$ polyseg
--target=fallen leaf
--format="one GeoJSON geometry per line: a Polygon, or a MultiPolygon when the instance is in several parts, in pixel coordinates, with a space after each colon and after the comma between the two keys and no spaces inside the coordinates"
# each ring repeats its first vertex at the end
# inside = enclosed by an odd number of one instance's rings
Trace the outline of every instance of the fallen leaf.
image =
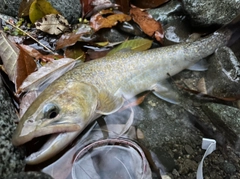
{"type": "Polygon", "coordinates": [[[160,23],[154,19],[144,10],[142,10],[138,8],[134,7],[133,6],[130,10],[130,14],[135,22],[140,26],[144,33],[151,37],[155,37],[156,39],[157,40],[162,43],[163,41],[164,36],[163,29],[160,23]]]}
{"type": "Polygon", "coordinates": [[[37,67],[35,62],[33,58],[28,53],[23,50],[21,46],[18,46],[20,50],[19,56],[17,61],[16,72],[16,81],[15,85],[17,90],[23,82],[31,73],[35,71],[37,67]]]}
{"type": "Polygon", "coordinates": [[[42,62],[53,62],[51,61],[59,59],[64,57],[60,55],[52,55],[54,54],[44,55],[42,54],[37,50],[31,47],[31,46],[20,44],[20,45],[24,51],[25,51],[31,56],[37,60],[40,60],[42,62]]]}
{"type": "Polygon", "coordinates": [[[69,25],[67,20],[62,16],[58,14],[50,14],[43,17],[43,18],[35,22],[35,24],[36,28],[44,32],[54,35],[58,35],[64,32],[68,29],[69,29],[69,25]]]}
{"type": "Polygon", "coordinates": [[[2,60],[4,69],[7,73],[8,76],[10,80],[14,83],[16,82],[16,67],[17,61],[19,54],[19,50],[16,46],[16,45],[11,42],[2,31],[0,34],[0,47],[1,45],[0,52],[0,56],[2,60]]]}
{"type": "Polygon", "coordinates": [[[29,12],[29,17],[32,23],[34,23],[38,20],[42,18],[46,15],[51,14],[59,14],[59,13],[56,9],[55,10],[52,6],[47,0],[34,0],[30,7],[29,12]]]}
{"type": "Polygon", "coordinates": [[[18,17],[20,17],[29,16],[29,12],[31,4],[35,1],[33,0],[22,0],[19,7],[18,17]]]}
{"type": "Polygon", "coordinates": [[[37,71],[29,75],[19,88],[17,92],[18,93],[24,92],[25,91],[29,91],[36,90],[41,91],[46,88],[49,84],[59,77],[67,71],[73,68],[76,63],[76,60],[68,58],[61,58],[63,59],[56,60],[52,62],[50,62],[43,66],[37,71]]]}
{"type": "Polygon", "coordinates": [[[65,52],[65,57],[70,58],[77,60],[80,60],[84,62],[85,60],[85,53],[82,49],[82,45],[78,45],[78,44],[71,47],[68,47],[65,52]]]}
{"type": "Polygon", "coordinates": [[[136,6],[140,8],[154,8],[159,6],[169,1],[170,0],[132,0],[131,3],[136,6]]]}
{"type": "Polygon", "coordinates": [[[129,40],[124,42],[120,45],[110,51],[107,55],[111,55],[122,50],[127,49],[135,51],[142,51],[146,50],[150,48],[152,44],[152,40],[144,39],[132,39],[134,40],[129,40]]]}
{"type": "Polygon", "coordinates": [[[88,61],[100,58],[106,56],[109,51],[109,49],[103,48],[105,49],[97,50],[89,49],[87,50],[88,58],[86,61],[88,61]]]}
{"type": "Polygon", "coordinates": [[[82,17],[93,9],[92,2],[94,0],[80,0],[80,2],[82,9],[82,17]]]}
{"type": "Polygon", "coordinates": [[[96,31],[103,28],[110,28],[115,25],[119,22],[130,21],[131,19],[132,18],[128,15],[120,13],[118,14],[114,14],[114,12],[109,10],[103,10],[91,17],[90,22],[90,26],[96,31]],[[103,17],[103,15],[108,15],[107,17],[103,17]]]}
{"type": "Polygon", "coordinates": [[[71,33],[67,33],[63,34],[57,42],[56,45],[56,50],[61,49],[65,47],[71,46],[75,44],[80,38],[83,34],[91,34],[93,33],[91,27],[85,24],[82,24],[76,31],[71,33]]]}
{"type": "Polygon", "coordinates": [[[116,3],[117,4],[120,6],[120,9],[123,13],[128,14],[130,9],[130,0],[117,0],[115,1],[116,3]]]}

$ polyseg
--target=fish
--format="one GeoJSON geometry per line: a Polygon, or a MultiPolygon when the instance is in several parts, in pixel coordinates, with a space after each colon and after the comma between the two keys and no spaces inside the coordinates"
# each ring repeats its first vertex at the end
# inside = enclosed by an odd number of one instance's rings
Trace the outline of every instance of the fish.
{"type": "Polygon", "coordinates": [[[233,20],[233,21],[208,36],[198,39],[193,42],[189,42],[137,52],[127,51],[104,57],[78,65],[57,79],[44,90],[30,106],[20,120],[12,139],[12,143],[16,146],[22,145],[30,141],[35,138],[47,135],[51,136],[39,151],[33,153],[26,158],[27,164],[34,165],[46,161],[60,152],[65,148],[92,122],[102,115],[108,115],[117,111],[122,107],[124,102],[142,92],[150,90],[161,99],[168,100],[173,103],[178,103],[176,94],[167,91],[169,86],[166,82],[169,76],[172,76],[193,65],[202,59],[214,53],[217,48],[227,45],[235,40],[239,36],[240,16],[233,20]]]}

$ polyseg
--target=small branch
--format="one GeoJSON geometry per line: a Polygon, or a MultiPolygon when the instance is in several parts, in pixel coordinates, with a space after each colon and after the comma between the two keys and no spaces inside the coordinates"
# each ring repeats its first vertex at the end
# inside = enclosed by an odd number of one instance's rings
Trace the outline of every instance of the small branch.
{"type": "Polygon", "coordinates": [[[35,38],[34,37],[23,30],[11,23],[1,17],[0,18],[0,19],[7,23],[8,24],[19,30],[31,38],[35,41],[40,45],[46,49],[51,53],[55,55],[55,53],[50,49],[46,46],[40,42],[35,38]]]}

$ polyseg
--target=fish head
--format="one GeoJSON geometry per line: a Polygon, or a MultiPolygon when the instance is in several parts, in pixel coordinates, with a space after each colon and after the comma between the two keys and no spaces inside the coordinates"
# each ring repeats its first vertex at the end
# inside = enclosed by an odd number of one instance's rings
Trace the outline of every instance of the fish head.
{"type": "MultiPolygon", "coordinates": [[[[27,110],[20,120],[15,132],[13,136],[12,143],[17,146],[24,144],[34,138],[50,134],[65,134],[64,136],[68,136],[68,140],[60,139],[64,142],[64,146],[70,143],[77,135],[65,135],[67,133],[71,133],[76,132],[79,134],[94,118],[94,112],[97,106],[97,90],[92,86],[84,83],[64,82],[59,83],[55,83],[51,85],[43,91],[31,105],[27,110]],[[69,136],[73,136],[70,138],[69,140],[69,136]]],[[[57,146],[59,147],[63,147],[63,144],[62,144],[57,146]]],[[[52,144],[53,143],[57,141],[52,140],[52,144]]]]}

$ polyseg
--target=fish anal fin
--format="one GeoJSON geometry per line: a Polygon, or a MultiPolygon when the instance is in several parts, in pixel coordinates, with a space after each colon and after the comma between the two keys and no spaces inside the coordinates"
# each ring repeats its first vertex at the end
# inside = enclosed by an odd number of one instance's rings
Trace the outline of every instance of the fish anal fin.
{"type": "Polygon", "coordinates": [[[165,80],[155,84],[151,87],[151,89],[155,95],[161,99],[162,99],[168,102],[175,104],[179,104],[180,102],[179,98],[179,94],[177,92],[168,81],[165,80]]]}
{"type": "Polygon", "coordinates": [[[108,115],[113,113],[119,110],[122,106],[124,102],[124,98],[111,95],[108,92],[104,91],[105,92],[100,92],[98,98],[98,106],[96,112],[103,115],[108,115]]]}

